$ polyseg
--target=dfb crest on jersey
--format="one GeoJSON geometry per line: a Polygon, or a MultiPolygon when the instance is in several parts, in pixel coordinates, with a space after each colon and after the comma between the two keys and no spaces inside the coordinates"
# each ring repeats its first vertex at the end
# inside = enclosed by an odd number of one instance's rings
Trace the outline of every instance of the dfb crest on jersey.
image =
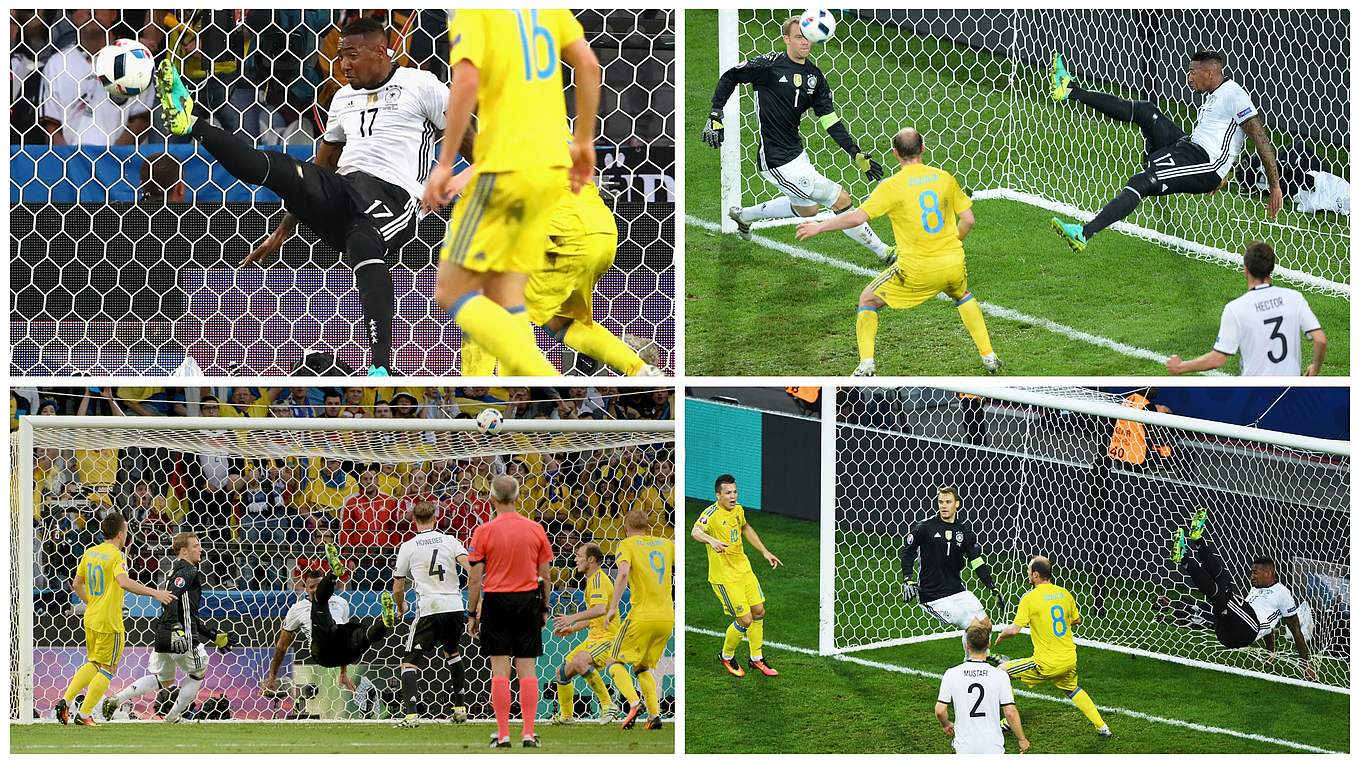
{"type": "Polygon", "coordinates": [[[909,546],[914,544],[914,533],[909,532],[906,538],[906,541],[909,546]]]}
{"type": "Polygon", "coordinates": [[[182,576],[178,576],[174,578],[173,584],[177,588],[183,588],[185,585],[185,580],[182,576]]]}
{"type": "Polygon", "coordinates": [[[817,85],[817,76],[810,76],[807,81],[808,83],[808,87],[815,90],[817,85]]]}
{"type": "Polygon", "coordinates": [[[383,91],[383,97],[386,105],[392,105],[397,103],[400,99],[402,92],[402,88],[397,85],[390,85],[383,91]]]}
{"type": "Polygon", "coordinates": [[[802,81],[803,79],[801,73],[795,73],[793,76],[793,82],[796,89],[802,86],[802,81]]]}
{"type": "Polygon", "coordinates": [[[964,536],[962,532],[955,532],[954,535],[954,541],[958,546],[962,546],[964,540],[964,536]]]}

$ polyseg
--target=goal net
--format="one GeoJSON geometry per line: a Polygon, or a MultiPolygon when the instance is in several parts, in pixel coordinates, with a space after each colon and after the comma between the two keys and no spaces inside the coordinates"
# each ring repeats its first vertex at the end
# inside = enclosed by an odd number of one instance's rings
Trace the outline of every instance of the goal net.
{"type": "MultiPolygon", "coordinates": [[[[1281,159],[1315,157],[1330,173],[1349,177],[1349,12],[1345,10],[1010,10],[880,10],[840,11],[834,38],[813,48],[812,59],[828,77],[838,112],[860,145],[886,165],[891,164],[890,136],[903,126],[914,126],[925,135],[928,162],[951,171],[974,199],[1007,198],[1087,221],[1142,167],[1143,139],[1136,126],[1114,122],[1076,104],[1052,102],[1047,72],[1054,52],[1061,52],[1081,84],[1132,99],[1152,101],[1188,133],[1201,98],[1184,83],[1188,55],[1201,48],[1218,48],[1228,55],[1228,74],[1254,95],[1281,159]]],[[[1215,196],[1170,196],[1145,203],[1115,228],[1198,258],[1239,267],[1244,240],[1271,240],[1280,259],[1277,277],[1347,298],[1349,219],[1336,214],[1295,211],[1290,203],[1274,222],[1266,218],[1262,193],[1240,181],[1215,196]]],[[[722,157],[723,207],[751,205],[776,193],[755,171],[757,140],[750,89],[740,87],[727,106],[725,123],[738,138],[725,142],[722,157]]],[[[754,56],[783,49],[779,26],[797,10],[719,11],[719,71],[754,56]]],[[[812,164],[862,202],[872,188],[845,153],[809,118],[802,132],[812,164]]],[[[1239,166],[1254,153],[1248,143],[1239,166]]]]}
{"type": "MultiPolygon", "coordinates": [[[[336,542],[350,569],[337,591],[359,620],[380,616],[379,592],[390,589],[397,548],[414,530],[409,511],[420,500],[438,504],[438,527],[467,543],[475,526],[491,517],[488,480],[501,472],[521,480],[519,509],[544,525],[554,552],[550,606],[556,615],[584,610],[584,597],[574,567],[574,549],[588,540],[600,544],[610,574],[627,511],[643,509],[657,535],[674,536],[672,421],[505,420],[500,433],[482,433],[473,420],[122,418],[29,415],[12,439],[11,603],[11,721],[44,719],[85,657],[81,610],[70,586],[82,550],[99,543],[98,521],[112,509],[129,518],[129,544],[124,550],[131,578],[164,589],[171,562],[170,540],[179,530],[194,530],[203,542],[205,585],[202,614],[236,640],[229,652],[210,648],[206,679],[195,708],[202,719],[382,719],[405,714],[399,704],[399,665],[413,621],[413,611],[351,671],[354,691],[336,686],[336,672],[296,663],[297,643],[290,649],[278,673],[280,686],[267,696],[261,689],[288,608],[302,598],[301,573],[324,566],[323,543],[336,542]]],[[[146,673],[159,602],[128,593],[125,604],[127,646],[108,694],[114,694],[146,673]]],[[[472,719],[491,718],[489,661],[467,637],[462,652],[467,674],[465,701],[472,719]]],[[[586,634],[558,637],[546,628],[538,679],[544,691],[540,718],[555,710],[555,669],[586,634]]],[[[431,657],[421,674],[423,715],[437,719],[451,715],[451,673],[441,658],[431,657]]],[[[121,718],[151,719],[168,711],[172,695],[164,691],[122,708],[121,718]]],[[[665,717],[674,715],[673,643],[658,669],[665,717]]],[[[587,689],[577,689],[577,715],[599,714],[587,689]]]]}
{"type": "Polygon", "coordinates": [[[910,526],[934,516],[937,487],[954,486],[961,498],[960,518],[972,526],[995,577],[1005,607],[966,571],[963,576],[996,624],[1008,623],[1016,600],[1029,588],[1025,567],[1031,556],[1044,555],[1053,561],[1056,582],[1074,593],[1084,618],[1076,633],[1079,644],[1320,688],[1349,691],[1350,475],[1349,442],[1311,438],[1133,409],[1119,398],[1077,389],[971,389],[842,387],[836,433],[837,481],[834,513],[823,512],[823,541],[834,541],[834,566],[823,568],[823,577],[834,578],[834,601],[822,608],[823,648],[840,653],[958,635],[915,604],[903,602],[899,554],[910,526]],[[1171,535],[1200,507],[1209,509],[1208,535],[1245,596],[1250,560],[1259,554],[1274,558],[1281,581],[1295,594],[1319,681],[1306,682],[1292,637],[1283,623],[1275,631],[1275,657],[1259,643],[1241,650],[1225,650],[1214,636],[1212,610],[1169,559],[1171,535]]]}
{"type": "MultiPolygon", "coordinates": [[[[79,24],[95,25],[113,38],[141,39],[160,60],[168,57],[180,65],[191,93],[218,125],[265,148],[312,160],[332,97],[343,81],[336,52],[339,28],[358,17],[356,11],[277,9],[94,12],[49,10],[14,11],[13,26],[21,30],[12,52],[10,196],[12,373],[32,375],[165,376],[190,359],[205,375],[285,375],[307,351],[328,352],[359,370],[369,363],[358,292],[349,265],[304,225],[266,266],[241,267],[242,260],[276,227],[285,212],[274,192],[237,182],[196,143],[166,136],[150,92],[118,105],[96,83],[79,51],[79,24]]],[[[616,259],[595,289],[594,314],[608,329],[655,356],[652,364],[674,370],[674,11],[618,9],[577,13],[604,71],[596,162],[602,195],[614,213],[619,233],[616,259]]],[[[393,367],[402,375],[456,375],[462,334],[433,300],[439,252],[448,221],[448,211],[421,218],[415,240],[389,256],[394,286],[393,367]]],[[[386,24],[400,65],[424,68],[449,81],[446,10],[363,10],[386,24]]],[[[569,370],[573,357],[539,330],[539,344],[555,364],[569,370]]]]}

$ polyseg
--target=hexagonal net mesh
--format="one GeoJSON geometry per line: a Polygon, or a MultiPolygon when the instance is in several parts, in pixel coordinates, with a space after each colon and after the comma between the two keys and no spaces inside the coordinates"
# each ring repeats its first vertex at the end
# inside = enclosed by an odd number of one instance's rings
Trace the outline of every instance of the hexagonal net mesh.
{"type": "MultiPolygon", "coordinates": [[[[1117,123],[1077,104],[1051,101],[1048,70],[1054,53],[1062,53],[1081,86],[1155,104],[1188,133],[1201,100],[1184,82],[1189,53],[1209,46],[1228,56],[1228,75],[1252,93],[1279,156],[1285,181],[1286,211],[1273,222],[1266,217],[1254,149],[1248,143],[1232,175],[1231,190],[1211,196],[1170,195],[1144,203],[1116,229],[1205,260],[1239,268],[1244,240],[1272,241],[1279,257],[1277,275],[1308,287],[1348,298],[1349,193],[1332,194],[1345,205],[1314,213],[1308,189],[1349,177],[1349,12],[1345,10],[1011,10],[840,10],[834,37],[813,47],[811,60],[823,70],[842,120],[864,150],[891,167],[891,136],[903,126],[915,126],[925,136],[925,162],[950,170],[973,199],[1006,198],[1088,220],[1118,193],[1130,176],[1142,171],[1143,138],[1136,126],[1117,123]]],[[[728,104],[726,125],[740,123],[739,137],[723,155],[723,208],[751,205],[780,194],[756,172],[757,135],[750,88],[739,87],[728,104]]],[[[720,72],[758,55],[783,50],[780,25],[798,10],[720,11],[720,72]]],[[[862,202],[873,188],[846,154],[810,116],[802,135],[812,166],[862,202]]]]}
{"type": "MultiPolygon", "coordinates": [[[[575,549],[587,542],[598,543],[611,578],[628,511],[643,510],[653,534],[674,538],[673,422],[506,419],[499,433],[482,433],[473,420],[123,418],[30,416],[12,440],[11,542],[22,549],[12,567],[10,720],[27,722],[47,715],[86,656],[81,605],[70,587],[82,552],[100,543],[99,522],[113,510],[127,518],[130,538],[122,551],[132,580],[167,589],[174,534],[192,530],[202,539],[204,584],[201,619],[232,636],[231,650],[217,650],[208,637],[198,715],[212,718],[225,705],[234,720],[401,718],[399,668],[409,645],[420,600],[409,591],[410,613],[351,668],[354,689],[337,687],[335,672],[315,665],[302,631],[278,664],[276,688],[261,689],[292,606],[304,598],[303,572],[326,567],[322,545],[336,543],[349,570],[336,590],[357,620],[369,621],[381,615],[380,592],[392,587],[398,548],[416,533],[411,511],[422,501],[436,504],[436,528],[469,545],[473,529],[493,516],[488,483],[496,474],[511,474],[521,482],[517,508],[543,525],[552,547],[550,606],[557,615],[585,610],[584,586],[575,570],[575,549]]],[[[131,593],[125,596],[126,647],[107,694],[115,695],[148,673],[160,603],[131,593]]],[[[467,680],[461,700],[474,720],[490,719],[490,665],[476,641],[463,638],[460,649],[467,680]]],[[[454,703],[455,676],[443,657],[431,656],[421,672],[419,703],[425,719],[447,718],[454,703]]],[[[540,718],[556,709],[556,669],[587,633],[558,636],[545,628],[539,678],[544,690],[540,718]]],[[[164,689],[119,703],[115,719],[152,719],[167,713],[174,689],[164,689]]],[[[667,717],[673,714],[672,644],[656,668],[667,717]]],[[[581,688],[575,713],[596,716],[602,708],[581,688]]],[[[457,573],[465,596],[467,577],[450,562],[442,566],[457,573]]],[[[417,557],[435,567],[428,548],[417,557]]]]}
{"type": "Polygon", "coordinates": [[[1019,596],[1029,589],[1027,563],[1036,554],[1052,559],[1055,583],[1072,592],[1083,614],[1075,638],[1081,646],[1107,648],[1304,685],[1304,667],[1287,626],[1274,619],[1275,657],[1260,643],[1228,650],[1215,637],[1213,608],[1170,558],[1172,534],[1200,507],[1208,508],[1207,538],[1229,571],[1238,594],[1248,595],[1250,561],[1259,554],[1274,558],[1281,582],[1293,592],[1320,687],[1349,690],[1350,443],[1306,438],[1143,411],[1086,392],[1004,389],[842,388],[837,419],[834,609],[823,611],[823,625],[832,625],[834,649],[843,652],[960,635],[914,601],[904,603],[901,553],[912,526],[936,516],[937,488],[952,485],[962,501],[958,517],[976,536],[1000,592],[995,596],[967,570],[962,578],[997,626],[1011,623],[1019,596]]]}
{"type": "MultiPolygon", "coordinates": [[[[278,224],[285,213],[275,192],[238,181],[199,144],[166,134],[151,91],[117,102],[93,78],[87,47],[97,51],[108,38],[138,38],[160,59],[176,61],[198,108],[217,125],[265,150],[281,150],[302,161],[313,160],[333,96],[345,81],[337,54],[339,29],[364,13],[385,23],[398,64],[430,71],[442,82],[449,81],[447,11],[284,9],[145,11],[17,10],[11,118],[11,371],[21,374],[157,375],[171,373],[190,359],[206,375],[288,374],[306,351],[326,351],[356,369],[368,365],[368,340],[352,270],[341,254],[304,224],[265,267],[241,262],[278,224]]],[[[672,10],[584,10],[577,15],[603,68],[597,164],[601,194],[614,213],[619,233],[616,257],[594,288],[594,317],[666,369],[674,363],[674,39],[672,10]]],[[[447,210],[420,218],[412,241],[389,253],[395,299],[392,367],[402,375],[457,374],[461,332],[433,300],[438,256],[449,218],[447,210]]],[[[539,330],[539,344],[557,366],[570,370],[576,357],[539,330]]],[[[569,67],[564,72],[569,112],[575,107],[569,67]]]]}

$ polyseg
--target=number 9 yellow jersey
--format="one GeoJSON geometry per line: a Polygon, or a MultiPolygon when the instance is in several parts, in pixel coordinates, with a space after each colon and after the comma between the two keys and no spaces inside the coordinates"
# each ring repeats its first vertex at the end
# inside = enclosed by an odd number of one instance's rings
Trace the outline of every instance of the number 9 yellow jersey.
{"type": "Polygon", "coordinates": [[[628,587],[631,595],[631,607],[626,620],[633,622],[654,621],[659,622],[674,621],[674,608],[672,590],[672,580],[674,557],[674,545],[669,539],[653,536],[629,536],[619,543],[616,552],[617,561],[629,563],[628,587]]]}

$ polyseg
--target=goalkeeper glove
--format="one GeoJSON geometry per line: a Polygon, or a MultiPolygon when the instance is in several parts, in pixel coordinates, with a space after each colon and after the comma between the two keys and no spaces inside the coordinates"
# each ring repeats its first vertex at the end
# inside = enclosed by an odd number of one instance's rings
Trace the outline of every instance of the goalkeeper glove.
{"type": "Polygon", "coordinates": [[[190,647],[190,642],[184,630],[176,630],[171,634],[170,646],[171,652],[177,654],[183,654],[189,651],[190,647]]]}
{"type": "Polygon", "coordinates": [[[229,634],[225,632],[220,632],[215,635],[214,641],[215,647],[220,651],[228,651],[232,645],[229,634]]]}
{"type": "Polygon", "coordinates": [[[903,601],[909,603],[918,597],[919,591],[915,579],[908,579],[903,582],[903,601]]]}
{"type": "Polygon", "coordinates": [[[854,162],[857,169],[865,174],[866,178],[872,181],[880,181],[884,175],[882,166],[870,156],[862,151],[854,154],[854,162]]]}
{"type": "Polygon", "coordinates": [[[721,110],[715,110],[710,112],[701,138],[703,142],[713,148],[718,148],[722,145],[725,131],[722,121],[723,115],[721,110]]]}

